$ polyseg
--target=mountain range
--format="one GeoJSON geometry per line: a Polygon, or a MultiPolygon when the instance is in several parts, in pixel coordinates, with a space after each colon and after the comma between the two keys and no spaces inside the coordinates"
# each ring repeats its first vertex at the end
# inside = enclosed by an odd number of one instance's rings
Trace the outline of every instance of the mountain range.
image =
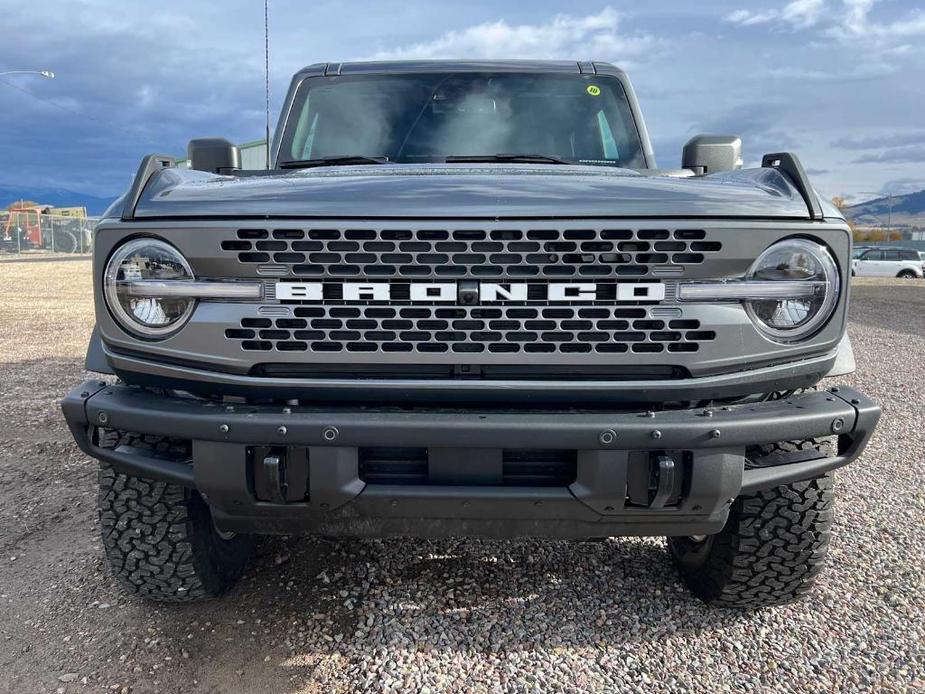
{"type": "Polygon", "coordinates": [[[87,208],[88,215],[95,216],[101,215],[116,197],[99,197],[64,189],[40,188],[32,188],[0,184],[0,210],[5,209],[10,205],[21,200],[32,201],[41,205],[56,207],[69,207],[82,206],[87,208]]]}
{"type": "Polygon", "coordinates": [[[889,221],[894,227],[899,226],[925,227],[925,190],[912,193],[878,198],[844,208],[843,212],[850,221],[863,226],[885,226],[889,221]]]}

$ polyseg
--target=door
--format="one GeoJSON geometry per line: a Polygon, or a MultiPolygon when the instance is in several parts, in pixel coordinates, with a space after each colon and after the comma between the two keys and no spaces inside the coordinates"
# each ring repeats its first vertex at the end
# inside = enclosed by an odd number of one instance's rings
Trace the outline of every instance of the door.
{"type": "Polygon", "coordinates": [[[857,276],[877,276],[880,272],[879,266],[883,263],[880,262],[884,251],[873,249],[866,252],[857,260],[855,270],[857,276]]]}
{"type": "Polygon", "coordinates": [[[880,274],[884,276],[893,277],[897,276],[899,272],[903,269],[903,265],[899,250],[893,249],[885,249],[883,252],[883,261],[881,264],[882,268],[880,274]]]}

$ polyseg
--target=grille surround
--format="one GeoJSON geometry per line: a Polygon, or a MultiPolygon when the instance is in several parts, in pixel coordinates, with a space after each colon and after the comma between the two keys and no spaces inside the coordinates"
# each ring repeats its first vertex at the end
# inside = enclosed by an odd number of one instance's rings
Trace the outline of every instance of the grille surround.
{"type": "MultiPolygon", "coordinates": [[[[380,352],[256,352],[243,350],[237,341],[224,339],[224,330],[240,326],[241,317],[291,317],[293,307],[268,294],[261,303],[200,301],[185,328],[164,341],[146,341],[124,334],[98,299],[97,322],[106,345],[114,352],[141,355],[149,362],[144,368],[161,373],[161,363],[184,364],[212,372],[244,376],[261,364],[324,366],[379,365],[426,369],[435,365],[554,367],[630,370],[653,367],[671,367],[696,378],[806,360],[827,354],[837,347],[846,321],[844,295],[831,321],[808,342],[792,345],[773,343],[759,334],[739,303],[677,303],[666,295],[666,300],[646,306],[650,316],[698,319],[703,329],[716,331],[716,339],[695,353],[579,353],[497,354],[486,351],[463,356],[456,353],[380,352]]],[[[495,228],[567,229],[571,228],[682,229],[705,230],[707,239],[722,242],[722,252],[709,254],[700,265],[654,266],[651,275],[638,280],[647,282],[660,281],[668,287],[672,282],[741,278],[762,251],[782,239],[795,236],[817,239],[829,247],[836,258],[848,257],[851,232],[842,223],[750,218],[730,219],[602,218],[534,218],[520,217],[468,219],[458,217],[410,218],[405,217],[351,218],[332,216],[324,218],[181,219],[144,221],[132,224],[131,232],[159,237],[176,247],[188,259],[199,279],[263,279],[267,289],[279,281],[362,281],[358,278],[294,278],[285,264],[263,268],[253,263],[240,263],[234,253],[219,251],[221,240],[234,240],[239,229],[373,228],[382,229],[432,228],[489,230],[495,228]]],[[[126,239],[126,224],[114,221],[101,223],[96,232],[94,272],[98,278],[111,251],[126,239]]],[[[525,278],[488,278],[487,282],[539,282],[525,278]]],[[[276,387],[298,382],[299,376],[276,378],[276,387]]],[[[847,268],[840,263],[842,284],[847,287],[847,268]]],[[[548,281],[579,282],[581,278],[555,278],[548,281]]],[[[395,281],[400,278],[372,278],[368,281],[395,281]]],[[[611,281],[625,282],[633,279],[614,276],[611,281]]],[[[137,366],[122,364],[123,371],[137,366]]],[[[588,277],[589,282],[607,281],[588,277]]],[[[441,282],[453,279],[429,278],[441,282]]]]}

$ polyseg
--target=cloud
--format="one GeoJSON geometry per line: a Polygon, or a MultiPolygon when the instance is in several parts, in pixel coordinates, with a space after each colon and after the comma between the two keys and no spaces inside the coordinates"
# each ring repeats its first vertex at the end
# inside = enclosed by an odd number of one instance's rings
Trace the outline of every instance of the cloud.
{"type": "Polygon", "coordinates": [[[925,10],[914,9],[891,21],[876,21],[870,17],[878,0],[843,0],[839,3],[831,0],[793,0],[780,8],[738,9],[724,16],[724,22],[744,27],[767,25],[780,29],[802,30],[819,27],[823,36],[842,42],[855,41],[860,38],[874,43],[870,46],[861,46],[866,50],[873,48],[880,50],[909,52],[915,50],[913,44],[893,45],[898,41],[925,35],[925,10]]]}
{"type": "Polygon", "coordinates": [[[925,190],[925,178],[902,178],[890,180],[884,183],[879,192],[884,195],[902,195],[919,192],[925,190]]]}
{"type": "Polygon", "coordinates": [[[911,146],[891,148],[878,153],[872,153],[863,155],[855,159],[853,163],[863,164],[874,163],[916,163],[925,162],[925,145],[911,145],[911,146]]]}
{"type": "Polygon", "coordinates": [[[887,23],[872,21],[869,16],[877,0],[844,0],[844,12],[839,23],[827,32],[832,36],[843,40],[855,38],[879,39],[904,38],[925,35],[925,11],[918,9],[913,10],[901,18],[887,23]]]}
{"type": "Polygon", "coordinates": [[[795,27],[802,28],[813,26],[818,22],[822,14],[824,8],[824,4],[823,0],[794,0],[785,6],[781,12],[781,18],[795,27]]]}
{"type": "Polygon", "coordinates": [[[626,63],[628,58],[638,57],[652,49],[657,42],[653,36],[645,34],[619,34],[621,15],[608,6],[599,13],[583,16],[557,15],[546,23],[513,25],[502,19],[447,32],[431,40],[410,44],[374,54],[373,59],[483,58],[517,58],[521,59],[544,58],[574,59],[583,56],[593,56],[626,63]]]}
{"type": "Polygon", "coordinates": [[[725,17],[725,21],[743,26],[752,26],[762,24],[766,24],[775,20],[781,15],[777,10],[752,11],[743,9],[739,9],[731,13],[725,17]]]}
{"type": "Polygon", "coordinates": [[[813,26],[820,20],[824,6],[823,0],[794,0],[780,9],[773,9],[754,10],[738,9],[727,15],[724,20],[730,23],[742,26],[752,26],[764,24],[775,23],[788,25],[793,28],[801,29],[813,26]]]}
{"type": "Polygon", "coordinates": [[[885,148],[893,148],[911,145],[925,144],[925,130],[907,133],[893,133],[882,135],[859,137],[845,137],[834,140],[830,146],[851,150],[863,150],[885,148]]]}
{"type": "Polygon", "coordinates": [[[23,54],[41,56],[42,64],[56,71],[55,80],[19,80],[20,92],[1,85],[0,149],[3,153],[3,178],[27,185],[41,185],[57,176],[70,176],[68,187],[109,193],[124,188],[142,155],[151,152],[182,153],[190,136],[217,134],[244,140],[261,131],[262,64],[244,55],[239,43],[218,41],[206,50],[190,50],[189,41],[199,28],[182,7],[162,8],[156,13],[140,11],[128,4],[107,7],[106,11],[58,0],[46,3],[42,31],[35,31],[34,11],[20,5],[4,7],[1,24],[17,41],[0,43],[0,65],[21,63],[23,54]]]}
{"type": "Polygon", "coordinates": [[[848,69],[814,69],[790,66],[778,67],[768,69],[762,73],[771,78],[781,80],[798,80],[808,82],[852,82],[874,80],[897,74],[901,70],[898,66],[881,62],[874,62],[866,64],[860,64],[848,69]]]}

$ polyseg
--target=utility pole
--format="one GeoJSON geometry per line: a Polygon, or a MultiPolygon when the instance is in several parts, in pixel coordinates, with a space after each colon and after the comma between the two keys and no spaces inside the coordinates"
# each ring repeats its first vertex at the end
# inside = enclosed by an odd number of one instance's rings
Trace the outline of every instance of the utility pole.
{"type": "Polygon", "coordinates": [[[886,240],[888,243],[891,239],[892,227],[892,214],[893,202],[895,195],[891,193],[885,195],[880,192],[868,191],[861,191],[861,194],[865,194],[878,196],[880,198],[886,197],[888,201],[888,215],[886,229],[886,240]]]}

